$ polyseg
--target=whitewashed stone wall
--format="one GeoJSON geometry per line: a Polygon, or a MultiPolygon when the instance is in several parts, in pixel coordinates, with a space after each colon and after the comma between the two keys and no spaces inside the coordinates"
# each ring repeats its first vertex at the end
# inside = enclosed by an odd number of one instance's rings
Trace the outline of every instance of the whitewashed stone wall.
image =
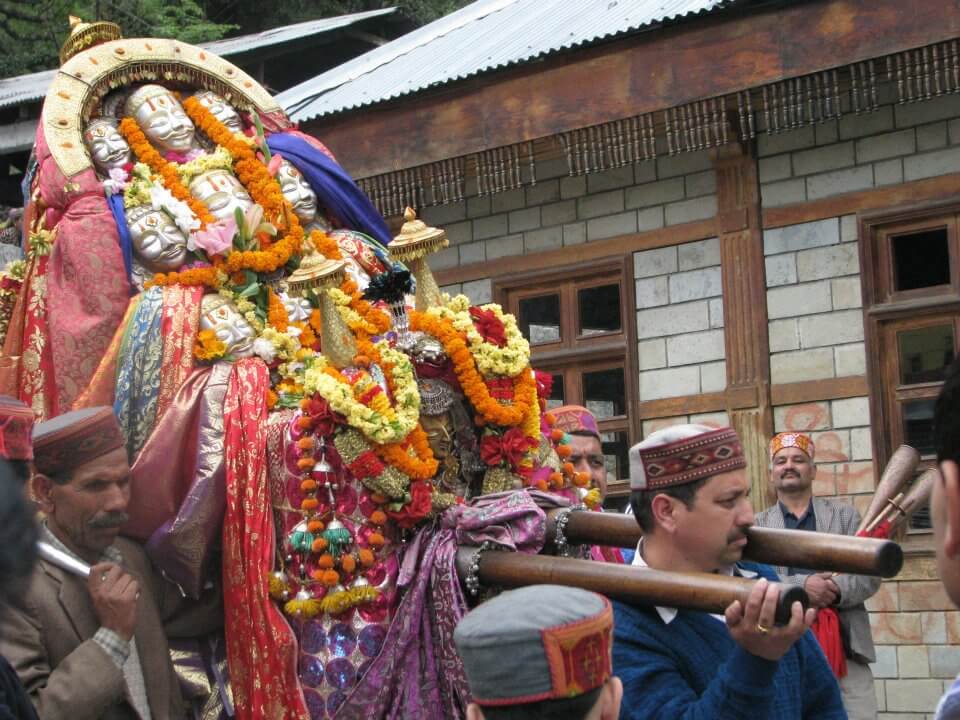
{"type": "Polygon", "coordinates": [[[865,374],[865,357],[856,216],[850,215],[768,230],[763,235],[766,273],[771,375],[774,384],[859,375],[865,374]]]}
{"type": "Polygon", "coordinates": [[[719,391],[726,388],[726,377],[719,239],[711,239],[633,253],[636,298],[639,378],[639,397],[642,401],[719,391]]]}

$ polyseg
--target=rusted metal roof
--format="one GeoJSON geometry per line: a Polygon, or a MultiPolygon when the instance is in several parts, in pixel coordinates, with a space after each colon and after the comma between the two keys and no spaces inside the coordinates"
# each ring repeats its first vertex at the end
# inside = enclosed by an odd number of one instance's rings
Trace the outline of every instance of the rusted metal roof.
{"type": "Polygon", "coordinates": [[[633,32],[653,29],[667,22],[709,12],[734,4],[736,0],[521,0],[480,0],[279,94],[276,98],[296,122],[381,102],[486,72],[527,62],[537,58],[633,32]]]}

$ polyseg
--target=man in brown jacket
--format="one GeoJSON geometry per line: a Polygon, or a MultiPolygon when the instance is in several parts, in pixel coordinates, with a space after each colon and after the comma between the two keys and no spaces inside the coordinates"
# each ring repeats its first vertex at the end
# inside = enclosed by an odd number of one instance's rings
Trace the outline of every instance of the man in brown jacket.
{"type": "Polygon", "coordinates": [[[123,435],[109,407],[75,411],[38,425],[34,433],[35,474],[32,481],[33,492],[45,517],[41,539],[92,568],[86,579],[44,560],[37,563],[25,599],[7,612],[0,623],[0,651],[16,670],[43,720],[171,720],[184,717],[184,705],[170,659],[161,614],[177,590],[160,586],[140,546],[118,537],[129,499],[129,469],[123,435]]]}

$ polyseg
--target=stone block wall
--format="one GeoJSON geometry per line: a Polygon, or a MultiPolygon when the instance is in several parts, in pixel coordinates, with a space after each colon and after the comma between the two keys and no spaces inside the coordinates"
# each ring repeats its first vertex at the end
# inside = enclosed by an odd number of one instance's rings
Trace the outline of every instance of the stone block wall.
{"type": "Polygon", "coordinates": [[[633,253],[636,292],[639,381],[639,397],[641,401],[719,391],[726,388],[726,377],[719,239],[711,239],[633,253]]]}
{"type": "Polygon", "coordinates": [[[837,120],[784,133],[758,136],[759,174],[763,207],[767,208],[816,200],[848,192],[879,187],[956,172],[960,165],[960,95],[947,95],[926,102],[902,105],[881,105],[877,110],[859,115],[849,114],[837,120]]]}
{"type": "Polygon", "coordinates": [[[472,197],[464,202],[422,209],[424,222],[446,229],[451,246],[430,258],[431,267],[436,270],[549,250],[714,217],[717,208],[715,176],[707,151],[657,159],[599,173],[571,177],[562,158],[536,163],[537,184],[484,197],[472,197]]]}
{"type": "Polygon", "coordinates": [[[862,376],[865,372],[864,332],[860,283],[856,217],[850,215],[766,230],[763,237],[766,271],[771,380],[775,384],[849,376],[862,376]]]}

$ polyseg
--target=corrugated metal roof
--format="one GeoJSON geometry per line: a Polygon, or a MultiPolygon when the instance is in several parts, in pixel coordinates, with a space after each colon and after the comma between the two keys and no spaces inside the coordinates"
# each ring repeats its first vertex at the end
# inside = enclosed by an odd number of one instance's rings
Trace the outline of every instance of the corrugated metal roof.
{"type": "MultiPolygon", "coordinates": [[[[393,7],[309,21],[273,29],[259,33],[231,38],[200,44],[206,49],[220,56],[226,57],[264,47],[277,45],[294,40],[313,36],[339,29],[376,17],[391,14],[397,10],[393,7]]],[[[0,80],[0,108],[43,99],[57,70],[49,70],[0,80]]]]}
{"type": "Polygon", "coordinates": [[[520,0],[480,0],[279,94],[277,99],[294,121],[302,121],[391,99],[492,70],[524,62],[546,55],[733,4],[735,0],[520,0]]]}
{"type": "Polygon", "coordinates": [[[204,44],[205,48],[220,56],[227,56],[250,51],[261,47],[270,46],[343,28],[368,19],[394,13],[396,8],[390,7],[382,9],[328,18],[323,18],[285,26],[254,34],[220,40],[204,44]]]}

